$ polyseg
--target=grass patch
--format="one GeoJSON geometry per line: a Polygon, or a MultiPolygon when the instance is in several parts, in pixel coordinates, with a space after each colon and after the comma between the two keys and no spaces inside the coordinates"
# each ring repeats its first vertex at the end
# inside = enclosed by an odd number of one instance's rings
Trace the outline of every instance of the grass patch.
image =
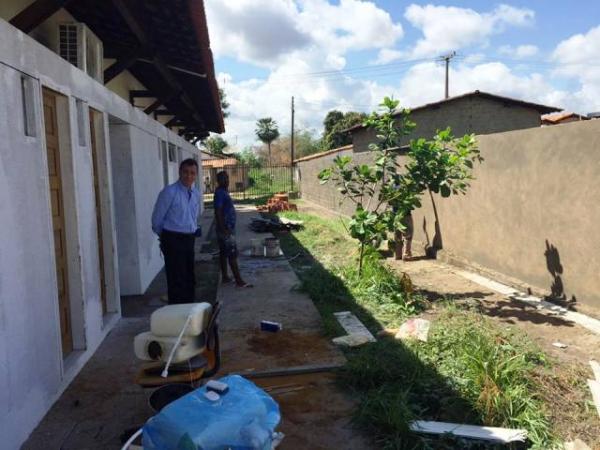
{"type": "MultiPolygon", "coordinates": [[[[374,437],[378,448],[409,449],[426,448],[439,449],[470,448],[475,449],[512,448],[447,437],[429,438],[410,433],[408,423],[414,418],[527,429],[529,434],[529,446],[514,448],[552,449],[556,444],[538,374],[549,366],[544,354],[523,335],[498,325],[475,311],[463,310],[448,301],[428,313],[432,323],[428,342],[406,343],[390,338],[381,338],[376,343],[345,351],[349,362],[340,373],[339,382],[362,400],[356,414],[356,421],[374,437]]],[[[302,289],[310,295],[323,317],[326,333],[331,336],[344,333],[332,314],[337,311],[350,310],[374,333],[384,328],[395,328],[407,318],[423,311],[427,304],[419,295],[412,293],[406,282],[384,264],[376,253],[369,253],[365,259],[362,278],[358,276],[356,243],[348,238],[342,222],[302,213],[284,213],[286,217],[304,221],[305,228],[297,233],[279,235],[282,246],[287,255],[300,254],[292,263],[302,283],[302,289]]]]}

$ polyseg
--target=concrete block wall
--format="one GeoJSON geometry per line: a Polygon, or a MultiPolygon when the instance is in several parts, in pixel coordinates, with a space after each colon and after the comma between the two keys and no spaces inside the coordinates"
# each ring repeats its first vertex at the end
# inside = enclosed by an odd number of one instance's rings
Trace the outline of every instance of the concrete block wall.
{"type": "MultiPolygon", "coordinates": [[[[444,252],[451,259],[498,273],[542,293],[548,294],[560,288],[566,299],[576,298],[575,307],[596,315],[600,314],[600,235],[596,231],[600,215],[600,120],[594,120],[477,136],[484,161],[474,172],[476,177],[467,195],[447,199],[435,198],[444,252]]],[[[301,194],[303,198],[346,215],[353,213],[351,205],[338,206],[340,197],[332,185],[319,186],[317,175],[320,170],[330,165],[335,154],[297,164],[302,175],[301,194]]],[[[422,208],[414,213],[415,241],[423,245],[432,242],[435,234],[435,218],[429,198],[424,197],[422,208]]],[[[361,157],[368,158],[369,153],[361,153],[361,157]]]]}

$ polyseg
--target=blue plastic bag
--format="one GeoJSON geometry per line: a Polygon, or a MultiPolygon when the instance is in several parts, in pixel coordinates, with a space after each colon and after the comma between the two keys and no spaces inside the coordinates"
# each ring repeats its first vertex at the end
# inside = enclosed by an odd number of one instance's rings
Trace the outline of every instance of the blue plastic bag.
{"type": "Polygon", "coordinates": [[[145,450],[271,450],[273,433],[280,420],[279,405],[265,392],[253,383],[238,375],[231,375],[218,380],[229,385],[229,390],[216,401],[209,400],[204,396],[207,388],[201,387],[168,405],[159,413],[148,420],[143,429],[143,446],[145,450]]]}

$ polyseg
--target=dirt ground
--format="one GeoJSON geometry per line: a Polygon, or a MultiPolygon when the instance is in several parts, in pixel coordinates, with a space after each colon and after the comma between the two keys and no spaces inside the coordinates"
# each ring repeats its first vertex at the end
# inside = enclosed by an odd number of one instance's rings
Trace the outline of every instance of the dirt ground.
{"type": "MultiPolygon", "coordinates": [[[[524,303],[516,301],[466,278],[460,274],[463,270],[440,261],[426,258],[415,244],[413,248],[414,260],[404,262],[388,258],[385,262],[399,273],[408,274],[417,291],[425,295],[432,303],[432,309],[426,314],[430,320],[435,320],[435,300],[451,299],[465,306],[476,310],[504,326],[515,326],[524,332],[553,361],[553,369],[549,372],[540,373],[538,382],[544,387],[545,399],[551,409],[550,413],[553,422],[565,439],[581,438],[594,449],[600,449],[600,422],[585,381],[594,377],[588,362],[592,359],[600,361],[600,336],[579,325],[524,303]],[[567,348],[558,348],[552,344],[556,342],[566,344],[567,348]]],[[[301,211],[335,218],[336,214],[321,207],[307,202],[301,202],[300,207],[301,211]]]]}

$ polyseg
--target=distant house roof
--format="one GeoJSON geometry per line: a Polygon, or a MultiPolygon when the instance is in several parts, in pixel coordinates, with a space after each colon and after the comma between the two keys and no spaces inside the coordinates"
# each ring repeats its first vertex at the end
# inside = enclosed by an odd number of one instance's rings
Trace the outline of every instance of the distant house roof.
{"type": "Polygon", "coordinates": [[[582,115],[572,112],[563,111],[563,112],[548,114],[542,116],[542,124],[547,125],[553,125],[561,123],[570,121],[589,120],[590,118],[584,115],[582,115]]]}
{"type": "Polygon", "coordinates": [[[202,167],[207,168],[222,168],[226,166],[234,166],[239,164],[238,160],[234,158],[226,158],[224,159],[211,159],[202,161],[202,167]]]}
{"type": "Polygon", "coordinates": [[[227,156],[214,154],[210,152],[203,150],[200,151],[202,159],[203,160],[209,160],[220,159],[224,159],[228,158],[227,156]]]}
{"type": "MultiPolygon", "coordinates": [[[[534,103],[512,98],[489,93],[477,90],[474,91],[440,100],[440,101],[429,103],[419,106],[413,108],[409,108],[411,112],[427,109],[432,109],[440,107],[442,105],[454,102],[461,99],[474,97],[485,98],[501,102],[507,105],[515,105],[537,110],[541,114],[546,114],[563,110],[561,108],[534,103]]],[[[364,128],[364,125],[358,124],[344,131],[352,131],[358,129],[364,128]]]]}

